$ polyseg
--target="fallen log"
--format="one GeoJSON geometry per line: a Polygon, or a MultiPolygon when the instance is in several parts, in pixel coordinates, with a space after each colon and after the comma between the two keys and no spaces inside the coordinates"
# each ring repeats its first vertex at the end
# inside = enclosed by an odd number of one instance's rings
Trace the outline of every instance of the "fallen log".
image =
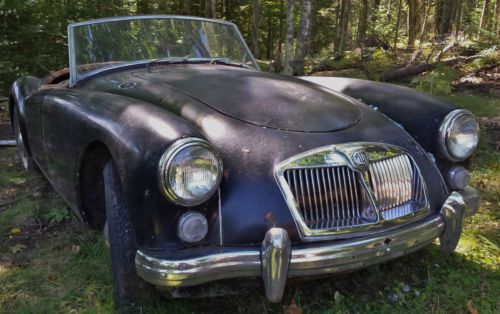
{"type": "Polygon", "coordinates": [[[409,76],[413,76],[431,70],[441,64],[448,66],[452,66],[460,62],[468,62],[482,57],[482,55],[473,55],[475,56],[463,57],[459,57],[448,59],[438,62],[418,64],[419,65],[410,66],[389,70],[381,74],[381,81],[389,81],[409,76]]]}

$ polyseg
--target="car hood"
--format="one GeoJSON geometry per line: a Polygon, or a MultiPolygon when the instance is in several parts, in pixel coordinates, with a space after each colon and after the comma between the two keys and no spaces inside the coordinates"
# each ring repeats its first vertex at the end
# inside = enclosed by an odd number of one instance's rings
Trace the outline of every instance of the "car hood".
{"type": "MultiPolygon", "coordinates": [[[[326,89],[318,85],[293,78],[270,73],[235,67],[209,64],[185,65],[174,65],[162,66],[148,70],[137,70],[132,75],[138,79],[139,84],[146,84],[148,90],[163,88],[173,89],[191,97],[228,116],[245,122],[268,128],[302,132],[330,132],[347,128],[357,123],[361,117],[361,111],[355,102],[343,95],[326,89]]],[[[157,89],[154,93],[161,94],[157,89]]]]}

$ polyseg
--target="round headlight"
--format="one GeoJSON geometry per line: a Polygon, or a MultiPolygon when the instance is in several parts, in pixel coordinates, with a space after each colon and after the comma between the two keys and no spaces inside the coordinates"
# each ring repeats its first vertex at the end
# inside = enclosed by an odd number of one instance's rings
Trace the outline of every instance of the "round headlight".
{"type": "Polygon", "coordinates": [[[171,200],[179,205],[188,206],[193,206],[198,205],[208,200],[215,192],[218,188],[222,177],[222,163],[215,151],[207,141],[196,138],[185,138],[178,141],[171,145],[163,155],[160,161],[159,170],[160,186],[165,195],[171,200]]]}
{"type": "Polygon", "coordinates": [[[445,118],[440,128],[440,144],[442,153],[449,159],[453,161],[460,161],[465,159],[472,155],[478,145],[479,137],[479,126],[473,114],[466,110],[458,109],[449,113],[445,118]]]}

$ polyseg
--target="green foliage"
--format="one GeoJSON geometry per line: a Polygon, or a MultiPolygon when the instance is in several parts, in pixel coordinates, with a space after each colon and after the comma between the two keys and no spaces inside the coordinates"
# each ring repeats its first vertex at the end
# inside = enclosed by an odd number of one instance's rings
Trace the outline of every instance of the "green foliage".
{"type": "Polygon", "coordinates": [[[496,65],[500,64],[500,52],[495,45],[492,47],[487,49],[481,52],[483,56],[482,58],[474,60],[473,63],[479,68],[492,65],[496,65]]]}
{"type": "Polygon", "coordinates": [[[438,95],[450,95],[452,91],[452,82],[457,79],[458,75],[457,71],[444,65],[440,65],[435,69],[421,76],[419,76],[413,79],[412,82],[416,87],[416,89],[420,91],[438,95]]]}
{"type": "Polygon", "coordinates": [[[328,56],[324,58],[319,62],[319,68],[322,70],[339,70],[348,68],[352,68],[354,66],[353,62],[350,58],[346,57],[339,59],[329,56],[328,56]]]}
{"type": "Polygon", "coordinates": [[[43,216],[44,219],[52,223],[60,223],[70,218],[72,215],[68,208],[66,207],[60,206],[62,207],[54,207],[48,210],[48,212],[44,213],[43,216]]]}
{"type": "Polygon", "coordinates": [[[396,66],[396,62],[395,58],[386,51],[380,48],[378,48],[373,51],[368,61],[363,64],[364,69],[367,73],[369,78],[373,80],[379,80],[382,73],[396,66]]]}

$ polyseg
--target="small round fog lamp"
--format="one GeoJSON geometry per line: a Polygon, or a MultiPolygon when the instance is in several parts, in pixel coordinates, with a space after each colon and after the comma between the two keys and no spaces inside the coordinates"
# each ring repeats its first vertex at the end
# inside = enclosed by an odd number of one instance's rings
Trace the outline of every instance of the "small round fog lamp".
{"type": "Polygon", "coordinates": [[[177,232],[180,239],[185,242],[192,243],[198,242],[202,240],[207,235],[208,229],[208,224],[206,219],[201,213],[194,211],[190,211],[183,214],[180,218],[178,222],[177,232]]]}
{"type": "Polygon", "coordinates": [[[470,174],[468,170],[461,166],[453,166],[449,171],[447,175],[447,182],[450,187],[451,188],[455,190],[461,190],[465,188],[469,183],[470,179],[470,174]]]}

